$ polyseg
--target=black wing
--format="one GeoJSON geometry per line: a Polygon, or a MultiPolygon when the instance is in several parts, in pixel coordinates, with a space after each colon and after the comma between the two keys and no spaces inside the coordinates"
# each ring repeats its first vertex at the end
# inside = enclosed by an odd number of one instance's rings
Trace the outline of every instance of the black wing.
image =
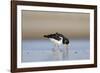
{"type": "Polygon", "coordinates": [[[56,34],[51,34],[49,35],[44,35],[44,37],[48,38],[52,38],[58,40],[59,41],[61,39],[60,36],[59,36],[56,34]]]}

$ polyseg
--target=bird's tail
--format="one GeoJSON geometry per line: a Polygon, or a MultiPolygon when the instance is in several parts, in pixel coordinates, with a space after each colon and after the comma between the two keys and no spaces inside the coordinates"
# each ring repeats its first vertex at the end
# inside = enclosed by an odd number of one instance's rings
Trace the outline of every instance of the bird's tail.
{"type": "Polygon", "coordinates": [[[45,38],[49,38],[48,35],[44,35],[45,38]]]}

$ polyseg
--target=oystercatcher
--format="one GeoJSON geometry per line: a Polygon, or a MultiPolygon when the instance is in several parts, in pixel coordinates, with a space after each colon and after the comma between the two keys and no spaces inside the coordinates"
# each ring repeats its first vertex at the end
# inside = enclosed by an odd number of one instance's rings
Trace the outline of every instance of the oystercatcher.
{"type": "Polygon", "coordinates": [[[59,33],[57,33],[53,34],[45,35],[43,36],[49,39],[54,43],[59,46],[61,45],[68,46],[69,42],[68,38],[67,38],[63,35],[59,33]]]}
{"type": "Polygon", "coordinates": [[[69,39],[67,38],[63,35],[57,32],[57,33],[46,35],[44,35],[44,37],[49,39],[54,43],[57,48],[56,49],[60,47],[62,44],[64,46],[66,50],[65,50],[68,55],[68,51],[69,39]]]}

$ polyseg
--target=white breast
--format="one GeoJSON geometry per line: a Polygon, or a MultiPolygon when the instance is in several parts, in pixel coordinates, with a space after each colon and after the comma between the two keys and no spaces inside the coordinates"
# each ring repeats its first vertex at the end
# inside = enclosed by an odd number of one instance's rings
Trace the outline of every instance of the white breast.
{"type": "Polygon", "coordinates": [[[54,43],[60,45],[62,44],[62,39],[60,40],[59,41],[52,38],[48,38],[54,43]]]}

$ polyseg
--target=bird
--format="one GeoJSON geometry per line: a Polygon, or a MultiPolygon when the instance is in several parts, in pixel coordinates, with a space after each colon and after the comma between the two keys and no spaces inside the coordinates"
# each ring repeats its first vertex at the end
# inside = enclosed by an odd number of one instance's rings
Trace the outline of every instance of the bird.
{"type": "Polygon", "coordinates": [[[68,38],[64,36],[64,35],[57,32],[56,33],[47,35],[44,35],[44,37],[50,39],[50,41],[52,41],[55,45],[56,49],[60,47],[62,45],[63,45],[67,54],[68,54],[68,47],[69,43],[70,43],[68,38]]]}

